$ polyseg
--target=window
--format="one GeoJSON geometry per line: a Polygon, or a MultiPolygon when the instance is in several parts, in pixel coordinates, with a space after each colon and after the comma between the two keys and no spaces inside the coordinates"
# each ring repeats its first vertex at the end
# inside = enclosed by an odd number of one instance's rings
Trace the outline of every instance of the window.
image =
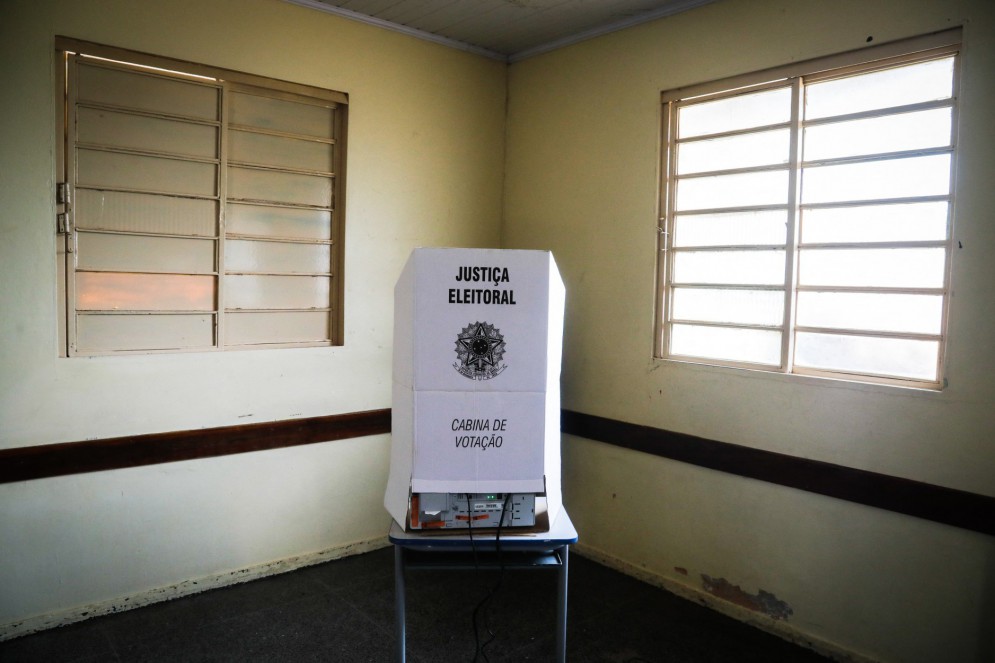
{"type": "Polygon", "coordinates": [[[660,301],[657,334],[657,356],[693,362],[933,388],[942,387],[944,334],[949,287],[959,32],[953,31],[907,42],[663,94],[664,136],[660,239],[660,301]]]}
{"type": "Polygon", "coordinates": [[[347,98],[340,93],[62,39],[58,40],[66,112],[61,120],[59,211],[60,254],[64,259],[64,349],[70,355],[334,345],[341,343],[344,158],[347,98]]]}

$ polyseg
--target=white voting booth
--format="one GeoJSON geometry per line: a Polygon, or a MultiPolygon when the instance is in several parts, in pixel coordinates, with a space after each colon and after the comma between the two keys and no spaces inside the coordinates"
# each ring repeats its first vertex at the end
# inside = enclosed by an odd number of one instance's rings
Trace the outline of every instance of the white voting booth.
{"type": "Polygon", "coordinates": [[[394,349],[391,464],[384,505],[398,525],[414,530],[506,526],[536,526],[535,505],[544,505],[551,524],[561,506],[559,380],[565,291],[551,252],[522,250],[424,248],[413,251],[395,287],[394,349]]]}

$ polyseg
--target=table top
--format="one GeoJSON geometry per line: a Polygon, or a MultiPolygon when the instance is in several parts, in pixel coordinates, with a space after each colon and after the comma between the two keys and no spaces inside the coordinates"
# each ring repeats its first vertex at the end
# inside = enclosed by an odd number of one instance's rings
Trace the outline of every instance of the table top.
{"type": "MultiPolygon", "coordinates": [[[[495,550],[497,546],[497,532],[493,530],[474,531],[471,536],[467,530],[454,530],[421,532],[417,531],[405,531],[396,521],[392,521],[389,536],[390,543],[408,548],[423,550],[495,550]]],[[[550,550],[577,543],[578,535],[565,509],[561,507],[555,520],[549,530],[544,532],[527,531],[523,532],[510,528],[503,528],[500,533],[500,546],[502,550],[526,550],[535,551],[550,550]]]]}

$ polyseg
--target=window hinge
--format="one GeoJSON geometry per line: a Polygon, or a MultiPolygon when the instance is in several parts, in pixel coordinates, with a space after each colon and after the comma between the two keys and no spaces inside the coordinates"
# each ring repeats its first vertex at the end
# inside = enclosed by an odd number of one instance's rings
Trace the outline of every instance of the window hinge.
{"type": "Polygon", "coordinates": [[[71,190],[68,183],[58,183],[56,188],[57,200],[57,204],[71,204],[71,190]]]}
{"type": "Polygon", "coordinates": [[[68,232],[68,215],[65,213],[57,213],[57,233],[64,234],[68,232]]]}

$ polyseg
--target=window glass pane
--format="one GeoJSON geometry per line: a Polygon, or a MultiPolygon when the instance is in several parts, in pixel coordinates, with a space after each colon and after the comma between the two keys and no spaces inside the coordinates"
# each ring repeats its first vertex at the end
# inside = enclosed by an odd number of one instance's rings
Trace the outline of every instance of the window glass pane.
{"type": "Polygon", "coordinates": [[[674,224],[675,230],[674,247],[752,245],[783,245],[786,240],[786,227],[788,216],[786,210],[767,210],[747,212],[732,212],[709,214],[676,214],[674,224]]]}
{"type": "Polygon", "coordinates": [[[799,284],[806,286],[906,287],[941,288],[944,282],[945,252],[944,248],[904,248],[900,249],[803,249],[799,251],[799,284]]]}
{"type": "Polygon", "coordinates": [[[332,145],[328,143],[240,131],[231,131],[229,135],[229,161],[324,172],[333,171],[332,160],[332,145]]]}
{"type": "Polygon", "coordinates": [[[949,146],[951,142],[951,124],[952,110],[947,107],[918,112],[900,114],[807,127],[804,131],[804,157],[806,161],[848,156],[856,156],[949,146]]]}
{"type": "Polygon", "coordinates": [[[80,107],[77,113],[77,138],[79,142],[99,145],[206,158],[218,158],[218,128],[212,125],[192,123],[110,111],[105,109],[95,109],[80,107]]]}
{"type": "Polygon", "coordinates": [[[758,132],[683,143],[678,146],[677,173],[683,174],[770,165],[787,164],[789,159],[789,144],[790,136],[788,128],[772,131],[758,132]]]}
{"type": "Polygon", "coordinates": [[[785,275],[785,252],[781,250],[768,250],[750,251],[681,251],[673,253],[674,262],[673,280],[675,284],[690,283],[744,285],[779,285],[784,283],[785,275]]]}
{"type": "Polygon", "coordinates": [[[127,310],[144,311],[167,310],[181,311],[186,310],[213,310],[215,299],[215,277],[165,274],[148,274],[97,272],[77,272],[76,277],[76,310],[127,310]]]}
{"type": "Polygon", "coordinates": [[[225,338],[226,345],[236,345],[327,341],[330,337],[331,329],[330,323],[332,314],[326,311],[275,311],[271,312],[229,312],[226,317],[225,338]]]}
{"type": "Polygon", "coordinates": [[[670,319],[679,320],[760,325],[781,325],[783,321],[784,292],[780,291],[770,291],[691,288],[674,288],[670,319]]]}
{"type": "Polygon", "coordinates": [[[807,204],[845,201],[872,200],[950,194],[950,156],[946,154],[928,156],[806,168],[802,177],[802,202],[807,204]]]}
{"type": "Polygon", "coordinates": [[[225,244],[226,259],[225,266],[227,272],[235,272],[306,273],[330,273],[330,246],[326,244],[302,244],[287,242],[250,241],[229,239],[225,244]]]}
{"type": "Polygon", "coordinates": [[[80,314],[77,318],[77,350],[92,352],[107,352],[123,350],[168,350],[175,349],[212,348],[214,341],[213,314],[185,315],[181,314],[139,315],[80,314]]]}
{"type": "Polygon", "coordinates": [[[680,106],[678,110],[678,136],[683,138],[770,125],[786,122],[791,118],[791,90],[787,87],[764,91],[738,95],[718,100],[680,106]]]}
{"type": "Polygon", "coordinates": [[[857,330],[936,334],[941,332],[943,297],[938,295],[891,294],[883,293],[803,292],[798,292],[796,321],[799,326],[820,327],[857,330]]]}
{"type": "Polygon", "coordinates": [[[225,303],[226,309],[292,309],[329,308],[330,277],[259,275],[225,275],[226,296],[225,303]]]}
{"type": "Polygon", "coordinates": [[[806,86],[805,103],[805,118],[812,119],[950,98],[952,94],[953,66],[954,57],[909,65],[813,84],[806,86]]]}
{"type": "Polygon", "coordinates": [[[150,272],[176,272],[210,274],[215,271],[215,239],[202,239],[79,232],[78,238],[77,268],[83,270],[150,272]]]}
{"type": "Polygon", "coordinates": [[[145,194],[78,189],[76,194],[75,220],[77,228],[114,230],[212,237],[216,235],[218,217],[216,201],[209,200],[145,194]]]}
{"type": "Polygon", "coordinates": [[[147,73],[114,69],[97,64],[80,62],[78,68],[78,99],[82,100],[128,108],[209,120],[217,120],[219,108],[219,90],[216,85],[200,83],[147,73]]]}
{"type": "Polygon", "coordinates": [[[773,331],[675,324],[672,326],[671,343],[671,355],[772,365],[780,365],[781,332],[773,331]]]}
{"type": "Polygon", "coordinates": [[[331,240],[331,211],[238,204],[228,204],[226,215],[226,225],[228,233],[274,237],[331,240]]]}
{"type": "Polygon", "coordinates": [[[939,341],[882,338],[798,332],[795,337],[795,366],[862,374],[907,378],[928,381],[936,381],[939,341]]]}
{"type": "Polygon", "coordinates": [[[678,180],[676,202],[676,210],[680,211],[770,205],[783,205],[787,203],[789,178],[787,169],[707,177],[683,178],[678,180]]]}
{"type": "Polygon", "coordinates": [[[217,168],[216,164],[150,156],[81,149],[77,152],[78,185],[99,188],[128,189],[149,192],[215,196],[217,188],[217,168]]]}
{"type": "Polygon", "coordinates": [[[326,208],[331,206],[332,178],[292,173],[244,168],[230,167],[228,171],[228,193],[232,199],[262,201],[306,205],[326,208]]]}
{"type": "Polygon", "coordinates": [[[239,92],[230,95],[229,118],[232,125],[242,125],[295,134],[326,138],[332,138],[334,109],[328,107],[303,103],[239,92]]]}
{"type": "Polygon", "coordinates": [[[807,243],[908,241],[941,241],[947,238],[948,202],[941,201],[921,203],[840,207],[803,210],[801,241],[807,243]]]}

